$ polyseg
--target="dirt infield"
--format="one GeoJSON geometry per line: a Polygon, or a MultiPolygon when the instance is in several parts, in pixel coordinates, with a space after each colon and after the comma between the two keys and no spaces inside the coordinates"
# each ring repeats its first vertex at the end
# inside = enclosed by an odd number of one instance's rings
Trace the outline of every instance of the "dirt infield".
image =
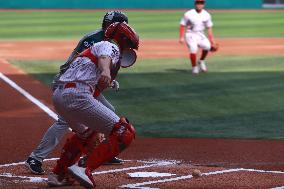
{"type": "MultiPolygon", "coordinates": [[[[0,41],[0,58],[8,59],[27,60],[66,60],[74,47],[77,43],[77,41],[44,41],[0,41]]],[[[255,56],[256,55],[279,55],[283,54],[284,50],[284,38],[223,38],[221,39],[217,39],[218,43],[220,43],[220,51],[215,55],[230,55],[234,56],[249,55],[255,56]]],[[[142,40],[140,46],[138,53],[138,58],[179,58],[188,56],[188,52],[186,46],[179,44],[177,40],[142,40]]]]}
{"type": "MultiPolygon", "coordinates": [[[[139,188],[143,189],[160,188],[168,189],[203,188],[230,188],[234,189],[245,188],[273,188],[284,185],[284,172],[274,171],[264,171],[256,169],[238,169],[230,168],[197,166],[177,161],[168,160],[158,161],[156,160],[148,161],[126,160],[123,165],[117,166],[102,166],[95,171],[94,176],[96,182],[97,188],[139,188]],[[191,175],[194,169],[200,170],[202,174],[201,177],[195,178],[191,175]]],[[[16,182],[24,184],[25,188],[46,188],[47,175],[43,176],[29,175],[21,162],[20,164],[14,165],[0,165],[0,179],[2,176],[2,187],[11,188],[19,186],[16,182]]],[[[52,160],[45,162],[44,167],[47,171],[51,171],[51,169],[55,164],[55,160],[52,160]]],[[[71,187],[62,187],[68,189],[81,188],[77,182],[71,187]]]]}
{"type": "MultiPolygon", "coordinates": [[[[272,188],[284,186],[284,141],[256,140],[195,139],[155,138],[142,138],[138,137],[132,146],[124,153],[120,157],[127,160],[122,166],[103,166],[97,170],[95,177],[99,188],[116,188],[122,186],[126,188],[227,188],[272,188]],[[127,173],[146,172],[168,173],[172,175],[167,177],[160,177],[132,178],[127,173]],[[191,173],[194,168],[200,169],[204,174],[201,178],[195,179],[191,178],[191,173]]],[[[1,78],[0,83],[0,104],[1,108],[0,117],[0,164],[5,164],[0,166],[0,188],[46,188],[46,175],[42,177],[37,177],[28,173],[23,167],[23,163],[7,165],[9,163],[24,161],[31,151],[38,143],[43,134],[54,120],[1,78]]],[[[4,59],[31,60],[65,60],[77,41],[26,41],[16,42],[0,41],[0,73],[9,78],[52,110],[51,93],[48,88],[33,78],[27,75],[10,64],[4,59]]],[[[284,39],[220,39],[221,48],[220,55],[279,55],[284,53],[284,39]]],[[[172,40],[143,40],[139,54],[140,58],[178,58],[187,56],[187,51],[185,47],[172,40]]],[[[49,161],[44,164],[45,169],[50,171],[55,161],[49,161]]],[[[50,157],[58,157],[61,144],[50,157]]]]}

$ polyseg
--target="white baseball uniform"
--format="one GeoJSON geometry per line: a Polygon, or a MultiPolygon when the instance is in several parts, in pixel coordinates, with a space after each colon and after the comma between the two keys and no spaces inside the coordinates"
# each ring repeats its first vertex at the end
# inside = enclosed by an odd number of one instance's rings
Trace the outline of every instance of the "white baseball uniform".
{"type": "MultiPolygon", "coordinates": [[[[104,133],[107,137],[113,129],[114,124],[118,122],[120,118],[115,113],[92,96],[100,77],[101,72],[97,66],[97,62],[92,62],[88,57],[78,57],[71,63],[70,67],[58,80],[66,86],[69,83],[75,83],[77,87],[68,88],[64,87],[56,89],[53,95],[53,100],[55,108],[60,115],[66,120],[72,129],[79,133],[83,133],[87,127],[97,132],[104,133]]],[[[119,48],[114,44],[107,41],[103,41],[94,44],[91,48],[91,52],[95,57],[106,56],[110,56],[112,66],[118,63],[120,56],[119,48]]]]}
{"type": "Polygon", "coordinates": [[[187,11],[184,15],[180,22],[181,25],[186,26],[186,28],[185,39],[188,47],[191,53],[197,53],[199,47],[205,50],[210,50],[211,46],[211,45],[207,37],[205,36],[204,31],[207,28],[209,28],[213,26],[213,21],[212,23],[211,15],[205,10],[204,9],[199,13],[194,9],[190,9],[192,10],[187,11]]]}

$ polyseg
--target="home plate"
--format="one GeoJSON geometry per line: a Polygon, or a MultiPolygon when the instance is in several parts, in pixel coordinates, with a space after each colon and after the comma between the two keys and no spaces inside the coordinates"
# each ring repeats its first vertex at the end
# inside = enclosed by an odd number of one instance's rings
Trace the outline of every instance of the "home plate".
{"type": "Polygon", "coordinates": [[[167,177],[177,175],[175,174],[166,173],[150,172],[135,172],[133,173],[129,173],[127,174],[131,177],[139,178],[140,176],[140,178],[155,177],[167,177]]]}

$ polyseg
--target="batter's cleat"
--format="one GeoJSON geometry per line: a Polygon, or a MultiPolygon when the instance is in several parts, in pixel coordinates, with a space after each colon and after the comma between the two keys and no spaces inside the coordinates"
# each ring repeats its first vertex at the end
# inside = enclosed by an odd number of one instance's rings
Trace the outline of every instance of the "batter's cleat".
{"type": "Polygon", "coordinates": [[[30,157],[26,160],[25,165],[31,172],[31,173],[41,175],[45,173],[45,172],[42,168],[42,163],[34,158],[30,157]]]}
{"type": "Polygon", "coordinates": [[[68,168],[68,170],[69,174],[83,186],[88,189],[92,189],[95,188],[96,185],[92,175],[90,171],[86,168],[80,167],[76,165],[73,165],[68,168]]]}
{"type": "Polygon", "coordinates": [[[64,177],[62,178],[58,175],[52,172],[51,173],[50,172],[48,176],[48,180],[47,182],[48,186],[53,187],[70,186],[72,186],[73,185],[75,181],[68,178],[66,177],[65,179],[64,177]]]}
{"type": "Polygon", "coordinates": [[[104,165],[122,165],[123,164],[123,160],[116,157],[113,158],[113,159],[103,164],[104,165]]]}
{"type": "Polygon", "coordinates": [[[192,66],[192,74],[195,75],[199,74],[199,67],[198,66],[194,66],[193,68],[192,66]]]}
{"type": "Polygon", "coordinates": [[[205,61],[201,60],[199,60],[198,63],[199,66],[201,71],[203,72],[207,72],[208,70],[207,69],[207,65],[206,67],[205,61]]]}

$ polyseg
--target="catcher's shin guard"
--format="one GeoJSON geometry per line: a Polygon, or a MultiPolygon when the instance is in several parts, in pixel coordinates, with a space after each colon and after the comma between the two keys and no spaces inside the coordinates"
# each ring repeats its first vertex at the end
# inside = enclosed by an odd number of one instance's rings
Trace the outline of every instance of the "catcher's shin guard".
{"type": "Polygon", "coordinates": [[[55,167],[53,170],[54,173],[58,175],[64,175],[66,172],[67,174],[67,168],[72,165],[76,163],[78,161],[84,150],[84,144],[85,140],[79,137],[77,136],[79,135],[74,134],[71,138],[67,139],[67,140],[63,148],[61,153],[60,158],[57,162],[56,166],[55,167]]]}
{"type": "Polygon", "coordinates": [[[96,147],[92,153],[90,153],[86,162],[86,167],[87,167],[86,171],[92,171],[104,163],[110,160],[116,156],[120,153],[131,144],[135,137],[135,130],[133,126],[124,118],[122,117],[119,122],[115,124],[107,142],[102,143],[96,147]]]}

